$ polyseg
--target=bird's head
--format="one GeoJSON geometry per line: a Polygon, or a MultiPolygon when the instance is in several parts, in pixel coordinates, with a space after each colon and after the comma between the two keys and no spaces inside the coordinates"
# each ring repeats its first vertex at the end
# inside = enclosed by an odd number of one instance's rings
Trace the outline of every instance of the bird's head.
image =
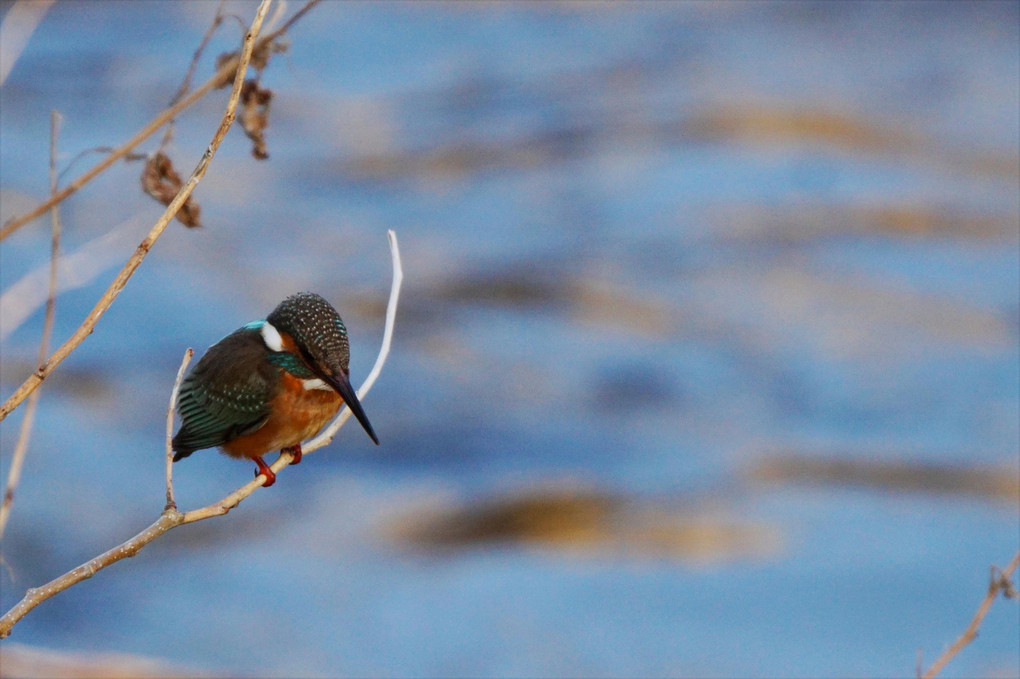
{"type": "MultiPolygon", "coordinates": [[[[314,293],[303,292],[288,297],[276,307],[265,321],[270,326],[263,331],[273,329],[280,335],[279,347],[269,346],[275,350],[290,350],[299,357],[312,373],[339,394],[372,440],[378,445],[378,439],[349,381],[349,343],[346,328],[337,311],[322,297],[314,293]],[[293,347],[286,347],[283,339],[284,335],[293,340],[293,347]]],[[[268,347],[276,338],[266,338],[268,347]]]]}

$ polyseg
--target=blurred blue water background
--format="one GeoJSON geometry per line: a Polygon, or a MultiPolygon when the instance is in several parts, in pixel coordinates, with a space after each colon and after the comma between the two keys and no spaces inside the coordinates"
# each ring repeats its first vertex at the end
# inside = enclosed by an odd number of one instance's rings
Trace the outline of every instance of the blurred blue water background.
{"type": "MultiPolygon", "coordinates": [[[[12,640],[61,651],[116,652],[159,658],[182,670],[238,676],[903,676],[913,674],[919,649],[927,665],[962,632],[987,588],[989,564],[1005,565],[1020,545],[1016,494],[1020,404],[1018,214],[1020,13],[1017,3],[324,3],[296,24],[261,79],[274,93],[267,132],[269,161],[257,162],[241,130],[232,130],[197,192],[203,229],[172,224],[93,334],[47,381],[3,552],[0,605],[127,538],[155,519],[162,507],[165,404],[184,348],[202,349],[298,290],[316,290],[337,306],[352,333],[352,380],[358,384],[375,360],[390,275],[386,229],[400,237],[406,277],[392,356],[365,406],[383,444],[377,448],[355,426],[224,517],[185,527],[37,608],[16,627],[12,640]],[[916,485],[885,477],[892,468],[919,470],[916,485]],[[950,482],[926,485],[925,469],[950,482]],[[975,472],[978,486],[953,482],[975,472]]],[[[103,2],[53,5],[0,92],[1,217],[20,215],[46,197],[50,110],[61,112],[60,159],[125,141],[167,105],[216,9],[216,2],[103,2]]],[[[66,262],[54,334],[59,343],[78,326],[162,208],[139,191],[140,162],[121,162],[62,205],[66,262]]],[[[5,399],[34,368],[45,288],[20,280],[48,266],[49,220],[39,219],[0,244],[3,307],[2,394],[5,399]]],[[[999,601],[974,642],[943,672],[945,677],[1018,676],[1020,616],[1016,602],[999,601]]],[[[184,510],[213,502],[251,478],[251,466],[208,451],[175,466],[177,500],[184,510]]],[[[169,153],[187,175],[211,137],[227,98],[220,90],[180,116],[169,153]]],[[[198,65],[197,83],[209,77],[216,54],[236,49],[241,29],[229,18],[198,65]]],[[[16,412],[0,429],[5,479],[21,416],[16,412]]],[[[231,2],[227,10],[250,22],[255,3],[231,2]]],[[[95,154],[75,163],[65,182],[98,160],[95,154]]]]}

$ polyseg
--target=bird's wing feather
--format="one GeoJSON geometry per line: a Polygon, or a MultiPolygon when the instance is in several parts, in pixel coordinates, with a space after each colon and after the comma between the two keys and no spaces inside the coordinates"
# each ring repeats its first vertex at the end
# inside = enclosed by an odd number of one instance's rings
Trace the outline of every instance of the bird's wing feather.
{"type": "Polygon", "coordinates": [[[236,438],[255,431],[264,425],[269,415],[269,405],[277,387],[278,368],[266,361],[267,350],[257,331],[242,329],[229,335],[208,350],[181,386],[177,407],[183,423],[173,440],[173,449],[178,452],[177,459],[185,457],[195,450],[222,445],[236,438]]]}

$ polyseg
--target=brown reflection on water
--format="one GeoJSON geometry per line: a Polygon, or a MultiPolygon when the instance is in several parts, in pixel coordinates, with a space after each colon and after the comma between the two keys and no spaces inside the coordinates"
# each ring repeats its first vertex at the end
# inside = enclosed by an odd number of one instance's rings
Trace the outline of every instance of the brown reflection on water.
{"type": "Polygon", "coordinates": [[[746,560],[758,560],[775,556],[783,549],[783,533],[777,526],[727,517],[713,513],[698,513],[673,507],[667,502],[629,498],[603,490],[570,484],[559,484],[535,488],[524,488],[495,497],[469,502],[410,507],[385,527],[385,533],[401,545],[427,551],[449,551],[498,544],[533,547],[575,556],[677,559],[692,565],[707,565],[746,560]]]}
{"type": "Polygon", "coordinates": [[[968,466],[916,461],[892,461],[875,458],[857,459],[852,455],[820,457],[789,453],[782,453],[759,461],[750,470],[751,479],[768,484],[803,483],[816,485],[859,486],[892,491],[907,491],[957,495],[972,495],[999,501],[1020,502],[1020,470],[1008,467],[968,466]]]}

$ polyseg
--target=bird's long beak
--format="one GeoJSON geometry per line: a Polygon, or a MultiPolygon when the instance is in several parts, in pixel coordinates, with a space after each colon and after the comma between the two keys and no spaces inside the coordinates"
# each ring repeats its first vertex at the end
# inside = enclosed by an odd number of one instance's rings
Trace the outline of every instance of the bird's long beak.
{"type": "Polygon", "coordinates": [[[362,426],[371,439],[378,445],[379,441],[356,395],[347,377],[342,372],[334,376],[325,376],[324,379],[341,397],[362,426]]]}

